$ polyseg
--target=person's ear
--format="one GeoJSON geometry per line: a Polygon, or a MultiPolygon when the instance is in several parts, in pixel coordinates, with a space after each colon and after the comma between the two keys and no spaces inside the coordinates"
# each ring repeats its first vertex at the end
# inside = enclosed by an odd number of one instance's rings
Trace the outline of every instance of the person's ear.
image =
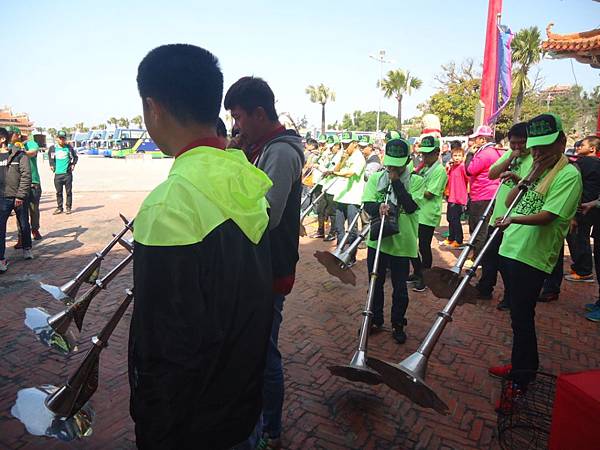
{"type": "Polygon", "coordinates": [[[266,121],[267,117],[266,110],[265,112],[264,108],[259,106],[253,112],[254,117],[259,121],[262,122],[266,121]]]}
{"type": "Polygon", "coordinates": [[[147,119],[145,116],[145,121],[149,119],[152,123],[157,123],[160,119],[164,112],[162,107],[156,100],[151,97],[146,97],[144,100],[144,113],[146,117],[147,114],[147,119]]]}

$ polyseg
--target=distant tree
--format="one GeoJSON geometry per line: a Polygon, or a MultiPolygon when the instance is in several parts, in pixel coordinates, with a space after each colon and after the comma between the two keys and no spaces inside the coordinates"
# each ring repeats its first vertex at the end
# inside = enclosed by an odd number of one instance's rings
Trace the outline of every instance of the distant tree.
{"type": "Polygon", "coordinates": [[[74,124],[74,127],[76,131],[83,131],[84,125],[84,123],[83,122],[79,122],[74,124]]]}
{"type": "MultiPolygon", "coordinates": [[[[341,124],[339,125],[343,130],[356,131],[376,131],[377,121],[377,111],[370,111],[366,112],[358,111],[354,111],[352,114],[346,113],[343,117],[341,124]]],[[[380,113],[380,129],[385,130],[391,130],[396,129],[397,119],[388,113],[384,111],[380,113]]]]}
{"type": "Polygon", "coordinates": [[[113,125],[115,128],[116,129],[118,125],[119,119],[118,119],[115,117],[110,117],[107,121],[107,122],[109,125],[113,125]]]}
{"type": "Polygon", "coordinates": [[[309,96],[312,103],[317,103],[321,104],[322,111],[321,118],[321,132],[325,134],[325,105],[330,101],[335,101],[336,97],[335,92],[331,89],[327,87],[323,84],[319,84],[321,85],[315,86],[311,85],[307,87],[305,91],[309,96]]]}
{"type": "Polygon", "coordinates": [[[413,90],[419,89],[422,85],[422,80],[411,75],[409,71],[404,72],[401,68],[397,70],[392,70],[388,72],[386,78],[378,82],[378,86],[383,92],[386,98],[394,97],[397,101],[398,105],[397,120],[397,129],[401,129],[402,121],[402,101],[404,95],[411,95],[413,90]]]}
{"type": "Polygon", "coordinates": [[[142,128],[143,120],[142,116],[141,115],[137,115],[131,119],[131,122],[136,125],[137,125],[137,127],[141,129],[142,128]]]}
{"type": "Polygon", "coordinates": [[[96,127],[93,128],[101,130],[105,130],[107,129],[107,125],[103,123],[98,124],[96,127]]]}
{"type": "Polygon", "coordinates": [[[44,133],[45,129],[44,127],[36,127],[36,131],[40,134],[44,133]]]}
{"type": "Polygon", "coordinates": [[[56,128],[48,128],[47,131],[49,135],[53,138],[57,135],[57,131],[58,132],[56,128]]]}
{"type": "Polygon", "coordinates": [[[525,28],[516,33],[511,45],[512,51],[513,73],[512,81],[514,93],[516,96],[513,118],[513,122],[516,123],[520,121],[521,113],[524,97],[527,91],[531,87],[531,83],[528,77],[529,69],[540,61],[542,56],[540,31],[536,25],[532,27],[525,28]]]}
{"type": "Polygon", "coordinates": [[[127,118],[121,117],[123,118],[119,118],[117,123],[118,123],[119,126],[125,128],[129,128],[130,122],[128,118],[127,118]]]}

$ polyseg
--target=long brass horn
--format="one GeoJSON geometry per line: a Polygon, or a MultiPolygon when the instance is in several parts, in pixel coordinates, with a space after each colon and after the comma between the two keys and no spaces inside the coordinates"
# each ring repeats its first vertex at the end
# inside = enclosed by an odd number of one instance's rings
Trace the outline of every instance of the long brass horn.
{"type": "MultiPolygon", "coordinates": [[[[372,316],[372,306],[379,262],[381,244],[386,216],[384,216],[381,221],[372,271],[370,275],[370,280],[367,298],[363,315],[358,347],[348,365],[338,365],[327,367],[333,375],[340,376],[354,382],[362,382],[374,385],[382,382],[380,375],[371,368],[367,366],[367,352],[368,340],[372,316]]],[[[384,203],[387,203],[392,188],[390,183],[384,203]]]]}
{"type": "Polygon", "coordinates": [[[133,257],[131,253],[112,269],[112,270],[99,280],[87,291],[66,309],[48,319],[48,325],[56,332],[62,335],[66,333],[73,321],[74,321],[78,329],[81,333],[84,318],[91,302],[101,290],[105,289],[112,280],[129,264],[133,257]]]}
{"type": "MultiPolygon", "coordinates": [[[[316,251],[313,255],[326,269],[329,274],[336,277],[346,284],[356,285],[356,276],[352,270],[350,264],[358,247],[366,238],[370,231],[370,224],[366,224],[352,243],[343,251],[343,245],[338,245],[334,252],[322,251],[316,251]]],[[[350,234],[347,232],[345,238],[350,234]]]]}
{"type": "MultiPolygon", "coordinates": [[[[475,273],[485,254],[489,250],[493,238],[501,231],[496,228],[477,257],[472,268],[466,271],[457,288],[450,298],[443,310],[439,312],[436,320],[416,352],[412,354],[397,364],[390,363],[373,357],[367,358],[367,364],[381,375],[382,381],[392,389],[407,397],[417,404],[425,408],[431,408],[442,414],[449,414],[448,406],[425,381],[426,371],[428,360],[446,325],[452,320],[452,315],[456,307],[460,302],[460,298],[462,293],[475,273]]],[[[520,185],[520,190],[504,215],[503,219],[507,218],[528,189],[525,185],[520,185]]]]}
{"type": "MultiPolygon", "coordinates": [[[[304,219],[317,204],[325,195],[328,189],[334,184],[336,180],[334,178],[326,187],[322,185],[322,190],[321,194],[311,201],[311,203],[301,212],[300,219],[300,231],[299,235],[303,237],[307,235],[306,230],[303,224],[304,219]]],[[[309,199],[309,195],[312,194],[318,185],[315,185],[304,198],[301,203],[301,206],[308,197],[309,199]]]]}
{"type": "Polygon", "coordinates": [[[116,311],[98,335],[92,339],[93,345],[87,354],[79,367],[72,376],[68,379],[67,383],[46,399],[45,404],[49,410],[59,417],[71,417],[79,411],[87,402],[95,392],[98,386],[99,366],[99,360],[101,351],[108,345],[108,341],[114,330],[131,302],[133,298],[133,292],[127,289],[125,298],[116,311]]]}
{"type": "Polygon", "coordinates": [[[101,262],[110,251],[129,230],[133,230],[133,220],[129,221],[122,215],[120,215],[121,219],[126,222],[124,227],[100,252],[96,253],[93,259],[72,279],[61,286],[57,286],[40,283],[41,288],[51,294],[56,300],[60,300],[67,304],[72,303],[75,298],[78,291],[84,282],[95,282],[94,273],[96,278],[99,272],[101,262]]]}

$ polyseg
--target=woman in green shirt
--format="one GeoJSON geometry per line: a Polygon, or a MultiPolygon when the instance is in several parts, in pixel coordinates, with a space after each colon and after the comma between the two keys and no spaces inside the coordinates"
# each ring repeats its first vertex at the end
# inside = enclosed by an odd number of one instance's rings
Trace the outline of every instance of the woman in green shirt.
{"type": "MultiPolygon", "coordinates": [[[[570,223],[577,209],[582,190],[582,182],[580,172],[571,165],[563,154],[566,142],[560,118],[552,114],[541,114],[527,123],[527,147],[532,149],[533,167],[525,179],[518,183],[528,185],[528,190],[507,219],[498,218],[495,225],[505,232],[499,253],[506,270],[510,292],[510,309],[513,338],[511,365],[490,368],[490,375],[509,376],[514,382],[504,397],[510,399],[522,395],[528,383],[534,379],[539,364],[535,326],[535,306],[545,278],[551,273],[556,262],[570,223]]],[[[517,186],[509,192],[505,205],[510,205],[517,195],[521,187],[517,186]]],[[[502,409],[511,408],[513,401],[498,405],[502,409]]]]}
{"type": "MultiPolygon", "coordinates": [[[[391,318],[394,339],[401,344],[407,340],[404,328],[407,323],[405,316],[408,305],[408,292],[406,283],[409,271],[409,259],[417,257],[417,240],[418,218],[416,213],[418,206],[414,199],[414,195],[420,188],[422,181],[419,176],[411,174],[406,168],[409,158],[409,145],[404,139],[393,139],[386,144],[385,155],[383,161],[386,170],[372,174],[365,187],[362,198],[364,210],[373,218],[387,215],[390,210],[389,204],[383,203],[391,182],[393,190],[388,201],[397,208],[398,233],[383,238],[381,244],[377,277],[374,290],[372,331],[381,329],[384,322],[383,306],[384,302],[384,286],[387,272],[389,268],[393,287],[391,318]]],[[[377,243],[376,239],[367,239],[367,261],[369,274],[373,271],[377,243]]]]}

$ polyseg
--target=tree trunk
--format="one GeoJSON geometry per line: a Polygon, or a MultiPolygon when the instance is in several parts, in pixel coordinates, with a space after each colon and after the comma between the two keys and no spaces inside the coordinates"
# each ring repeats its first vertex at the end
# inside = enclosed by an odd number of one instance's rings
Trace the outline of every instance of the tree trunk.
{"type": "Polygon", "coordinates": [[[521,88],[518,93],[515,102],[515,106],[513,118],[513,124],[515,124],[519,122],[521,113],[522,105],[524,98],[524,90],[525,89],[521,88]]]}
{"type": "Polygon", "coordinates": [[[401,132],[402,126],[402,101],[403,97],[404,96],[400,95],[397,97],[398,103],[397,122],[397,129],[400,133],[401,132]]]}
{"type": "Polygon", "coordinates": [[[321,133],[324,134],[325,134],[326,129],[325,116],[325,103],[322,103],[322,108],[321,127],[321,133]]]}

